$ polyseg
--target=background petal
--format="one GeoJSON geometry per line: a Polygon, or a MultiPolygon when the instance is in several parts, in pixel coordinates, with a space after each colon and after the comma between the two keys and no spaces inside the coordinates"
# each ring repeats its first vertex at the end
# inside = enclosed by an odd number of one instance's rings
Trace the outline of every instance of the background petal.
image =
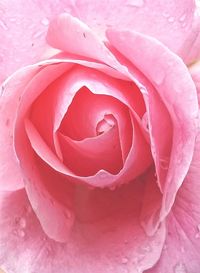
{"type": "Polygon", "coordinates": [[[200,269],[200,200],[199,196],[200,190],[200,162],[199,158],[200,152],[200,131],[197,137],[195,150],[190,169],[186,178],[178,193],[173,207],[167,222],[167,229],[168,231],[166,241],[161,258],[156,266],[150,270],[144,271],[148,273],[155,273],[182,272],[197,273],[200,269]]]}
{"type": "Polygon", "coordinates": [[[167,2],[160,0],[155,2],[154,0],[117,0],[106,0],[101,1],[85,0],[68,1],[56,0],[42,1],[38,0],[32,1],[20,0],[18,1],[13,0],[9,1],[1,1],[0,6],[0,35],[1,39],[0,54],[0,82],[17,69],[25,65],[33,63],[39,60],[47,50],[45,39],[49,22],[58,15],[63,12],[67,12],[77,17],[91,27],[98,34],[103,37],[107,27],[117,27],[117,29],[122,29],[126,28],[135,30],[152,36],[158,39],[190,63],[198,57],[200,44],[199,41],[199,14],[196,9],[194,0],[172,0],[167,2]]]}
{"type": "Polygon", "coordinates": [[[52,240],[47,237],[42,230],[39,223],[32,210],[24,190],[20,190],[12,193],[3,193],[0,197],[0,228],[1,232],[0,239],[0,265],[5,271],[17,273],[33,273],[37,272],[44,273],[62,273],[66,271],[70,273],[80,272],[89,273],[93,272],[98,273],[124,273],[128,272],[137,273],[149,268],[155,264],[159,258],[165,237],[165,227],[163,224],[154,236],[148,237],[140,226],[139,219],[139,214],[143,190],[143,184],[139,181],[126,185],[115,191],[94,189],[93,191],[82,186],[76,187],[76,198],[74,203],[76,211],[76,220],[70,237],[67,243],[59,243],[52,240]]]}
{"type": "Polygon", "coordinates": [[[19,0],[19,1],[12,0],[10,1],[1,1],[0,6],[0,35],[1,39],[0,52],[0,82],[4,80],[9,75],[22,66],[34,63],[42,58],[47,49],[47,45],[45,39],[49,23],[54,17],[64,11],[73,13],[72,10],[71,1],[54,0],[50,0],[46,2],[38,0],[34,1],[19,0]]]}
{"type": "MultiPolygon", "coordinates": [[[[172,142],[171,153],[169,157],[170,161],[166,178],[163,176],[160,182],[163,197],[161,217],[165,217],[170,210],[175,198],[176,194],[182,183],[187,173],[192,159],[197,128],[196,120],[198,116],[198,104],[196,90],[194,83],[191,78],[188,70],[180,58],[158,41],[148,36],[131,31],[121,31],[109,30],[108,37],[112,45],[124,55],[128,59],[146,76],[156,89],[157,94],[161,99],[165,108],[171,117],[173,138],[172,142]]],[[[153,135],[154,128],[161,125],[155,122],[153,118],[150,123],[152,130],[152,140],[154,140],[152,151],[153,156],[162,159],[159,144],[161,137],[157,134],[153,135]]],[[[151,89],[147,89],[146,93],[150,98],[156,94],[151,93],[151,89]]],[[[168,135],[166,138],[166,145],[168,142],[168,135]]],[[[148,108],[152,106],[149,102],[148,108]]],[[[160,123],[162,123],[161,115],[160,117],[160,123]]],[[[155,109],[156,105],[151,108],[155,109]]]]}
{"type": "Polygon", "coordinates": [[[93,30],[100,32],[103,38],[106,27],[117,27],[118,30],[127,29],[136,31],[154,37],[163,43],[173,51],[182,57],[186,62],[191,62],[196,58],[199,53],[200,45],[199,41],[200,17],[194,0],[178,0],[164,1],[160,0],[156,1],[152,0],[118,0],[116,5],[116,0],[103,1],[81,0],[77,0],[76,3],[79,12],[78,14],[80,19],[88,24],[93,30]]]}

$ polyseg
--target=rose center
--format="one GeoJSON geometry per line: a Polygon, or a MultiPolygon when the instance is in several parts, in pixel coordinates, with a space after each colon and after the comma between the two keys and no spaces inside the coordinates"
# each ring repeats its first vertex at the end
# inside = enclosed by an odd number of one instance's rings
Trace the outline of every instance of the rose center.
{"type": "Polygon", "coordinates": [[[100,121],[98,123],[96,127],[96,131],[97,135],[101,135],[101,134],[105,133],[111,129],[115,126],[116,121],[112,114],[105,114],[103,119],[100,121]]]}

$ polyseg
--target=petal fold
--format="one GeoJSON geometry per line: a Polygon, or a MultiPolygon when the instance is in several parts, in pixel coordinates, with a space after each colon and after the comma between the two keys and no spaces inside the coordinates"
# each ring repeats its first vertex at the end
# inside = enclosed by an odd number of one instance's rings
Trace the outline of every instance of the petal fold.
{"type": "MultiPolygon", "coordinates": [[[[172,141],[171,154],[166,157],[171,160],[167,166],[167,177],[164,176],[160,182],[163,197],[161,214],[161,218],[165,217],[173,205],[176,194],[184,179],[188,171],[192,159],[197,128],[198,108],[197,96],[196,89],[187,68],[179,57],[177,56],[155,39],[132,31],[120,31],[110,30],[108,33],[108,38],[111,44],[134,64],[148,79],[153,85],[156,91],[156,94],[151,93],[149,88],[144,94],[150,98],[156,95],[160,97],[164,108],[168,111],[172,125],[169,127],[173,136],[172,141]],[[156,67],[154,64],[156,60],[156,67]]],[[[156,146],[152,146],[152,151],[154,159],[157,155],[160,160],[164,157],[160,154],[159,140],[162,138],[156,134],[151,134],[151,142],[156,146]]],[[[150,122],[152,130],[161,125],[154,122],[154,118],[150,122]]],[[[154,108],[153,105],[147,103],[145,106],[154,108]]],[[[164,141],[169,141],[168,135],[164,141]]],[[[170,150],[168,148],[166,152],[170,150]]]]}

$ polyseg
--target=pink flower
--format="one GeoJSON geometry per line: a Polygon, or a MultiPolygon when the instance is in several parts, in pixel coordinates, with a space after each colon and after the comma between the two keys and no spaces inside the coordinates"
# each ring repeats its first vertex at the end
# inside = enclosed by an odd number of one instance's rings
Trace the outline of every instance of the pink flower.
{"type": "Polygon", "coordinates": [[[1,38],[0,53],[0,77],[1,81],[0,114],[0,265],[7,273],[55,273],[103,273],[136,273],[140,272],[153,273],[200,273],[200,156],[199,96],[200,84],[200,66],[198,62],[200,47],[200,23],[198,5],[188,0],[166,2],[149,0],[115,1],[51,1],[44,3],[40,1],[24,1],[3,3],[0,7],[1,16],[0,23],[1,38]]]}

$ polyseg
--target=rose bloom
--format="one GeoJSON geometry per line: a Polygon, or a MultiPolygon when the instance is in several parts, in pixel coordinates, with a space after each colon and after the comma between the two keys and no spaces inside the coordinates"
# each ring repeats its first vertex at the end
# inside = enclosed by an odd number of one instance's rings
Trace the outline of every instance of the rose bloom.
{"type": "Polygon", "coordinates": [[[1,35],[0,54],[0,77],[1,83],[0,116],[0,267],[7,273],[200,273],[200,136],[198,95],[200,91],[200,64],[198,60],[200,53],[200,20],[198,4],[191,0],[164,1],[160,0],[121,0],[33,1],[3,1],[0,5],[0,31],[1,35]]]}

